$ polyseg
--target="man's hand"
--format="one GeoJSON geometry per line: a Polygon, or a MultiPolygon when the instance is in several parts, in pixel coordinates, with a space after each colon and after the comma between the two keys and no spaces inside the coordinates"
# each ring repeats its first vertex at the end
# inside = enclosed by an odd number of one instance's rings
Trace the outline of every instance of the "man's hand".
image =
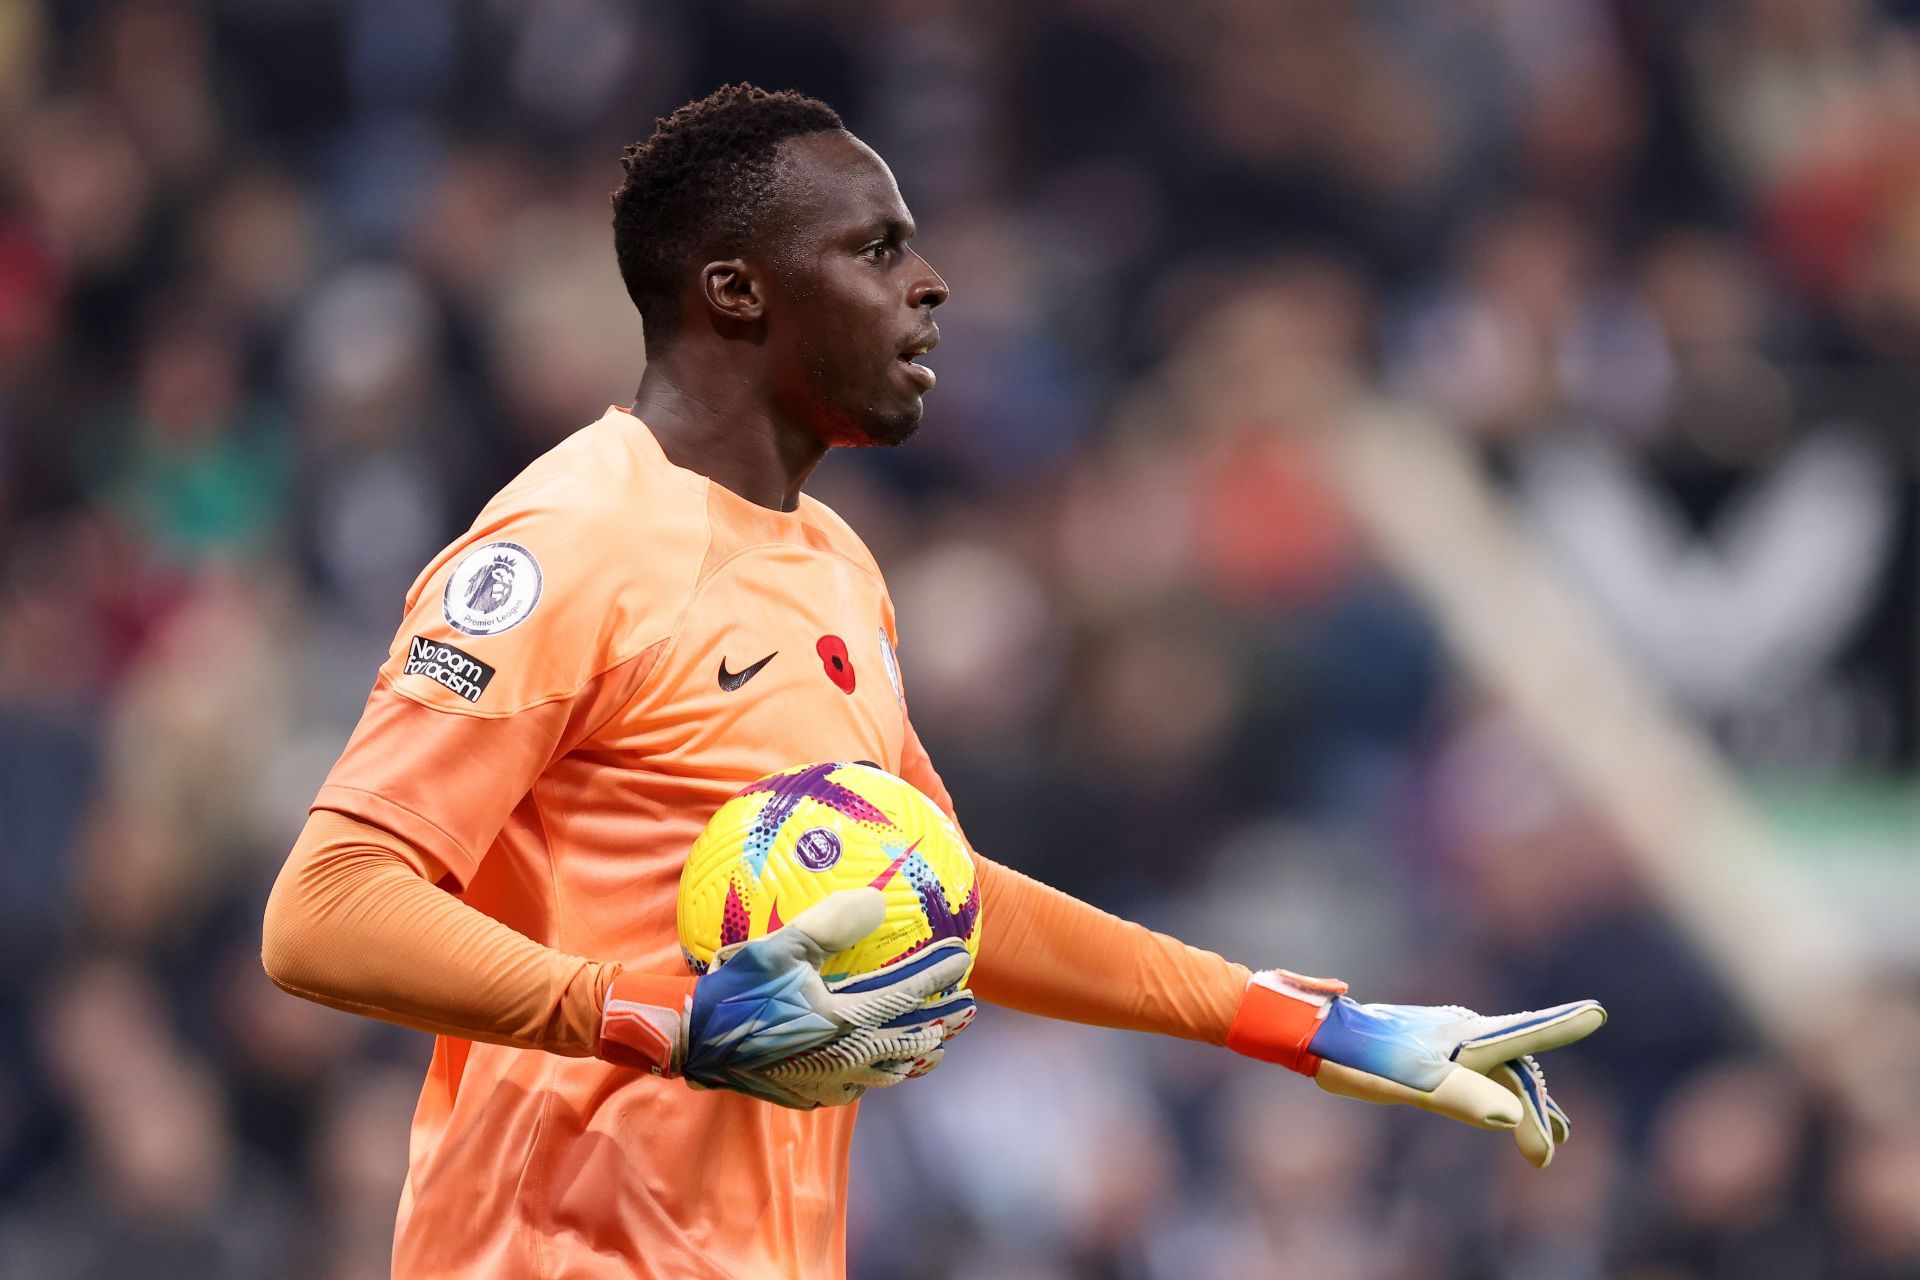
{"type": "Polygon", "coordinates": [[[1345,983],[1304,977],[1281,969],[1254,973],[1229,1035],[1230,1048],[1311,1075],[1324,1090],[1368,1101],[1412,1105],[1479,1127],[1512,1130],[1525,1157],[1542,1168],[1571,1130],[1568,1120],[1547,1094],[1544,1077],[1531,1055],[1577,1041],[1605,1024],[1607,1013],[1596,1001],[1583,1000],[1540,1011],[1486,1017],[1457,1006],[1362,1005],[1345,996],[1345,983]]]}
{"type": "MultiPolygon", "coordinates": [[[[799,1105],[842,1105],[858,1098],[867,1088],[891,1086],[929,1073],[943,1060],[945,1043],[966,1028],[978,1010],[971,991],[961,990],[945,997],[929,1000],[875,1028],[858,1028],[820,1047],[773,1064],[764,1071],[767,1078],[800,1099],[799,1105]]],[[[889,968],[829,986],[837,995],[853,995],[893,979],[889,968]]],[[[943,946],[964,945],[950,939],[943,946]]]]}
{"type": "Polygon", "coordinates": [[[959,992],[929,1005],[928,1000],[957,982],[969,964],[963,942],[946,939],[884,969],[828,987],[818,969],[828,955],[852,945],[879,926],[886,911],[880,891],[864,888],[834,893],[767,937],[725,948],[697,982],[622,973],[609,990],[599,1041],[599,1056],[665,1076],[683,1076],[696,1087],[727,1088],[798,1110],[851,1102],[868,1087],[895,1083],[936,1066],[943,1042],[972,1019],[972,995],[959,992]]]}
{"type": "Polygon", "coordinates": [[[1487,1074],[1514,1094],[1522,1103],[1522,1118],[1514,1130],[1516,1141],[1525,1157],[1537,1168],[1546,1168],[1557,1147],[1569,1139],[1571,1128],[1571,1121],[1548,1094],[1544,1074],[1531,1054],[1501,1063],[1487,1074]]]}

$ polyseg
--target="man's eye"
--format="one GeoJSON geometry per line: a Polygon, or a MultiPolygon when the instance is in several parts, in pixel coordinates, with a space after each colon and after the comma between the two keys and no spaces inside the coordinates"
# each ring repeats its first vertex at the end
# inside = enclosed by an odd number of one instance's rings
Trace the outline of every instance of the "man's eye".
{"type": "Polygon", "coordinates": [[[882,261],[893,255],[894,247],[889,241],[879,241],[867,246],[861,251],[863,255],[868,257],[875,261],[882,261]]]}

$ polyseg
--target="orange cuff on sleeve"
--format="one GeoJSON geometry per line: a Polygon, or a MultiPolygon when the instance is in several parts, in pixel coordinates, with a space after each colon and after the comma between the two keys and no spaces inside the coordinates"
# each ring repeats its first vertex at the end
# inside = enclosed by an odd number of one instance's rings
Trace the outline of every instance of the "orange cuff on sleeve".
{"type": "Polygon", "coordinates": [[[1308,1048],[1323,1021],[1330,1001],[1348,990],[1343,981],[1302,977],[1285,970],[1265,970],[1252,975],[1228,1034],[1227,1047],[1242,1055],[1278,1064],[1310,1077],[1317,1073],[1322,1060],[1308,1048]]]}

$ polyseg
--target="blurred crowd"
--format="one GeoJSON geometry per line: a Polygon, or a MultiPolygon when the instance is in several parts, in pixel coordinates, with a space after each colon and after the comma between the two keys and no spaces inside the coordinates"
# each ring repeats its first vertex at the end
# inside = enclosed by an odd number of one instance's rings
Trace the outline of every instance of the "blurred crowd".
{"type": "MultiPolygon", "coordinates": [[[[557,0],[0,0],[0,1278],[368,1279],[383,1276],[423,1038],[282,996],[259,971],[265,890],[358,711],[415,573],[518,467],[635,389],[643,348],[612,259],[608,204],[620,149],[678,103],[736,78],[823,95],[895,166],[929,258],[953,286],[925,428],[906,450],[829,459],[812,488],[864,534],[891,578],[914,717],[978,847],[1083,896],[1244,960],[1344,975],[1368,998],[1514,1008],[1596,995],[1614,1023],[1550,1068],[1575,1139],[1538,1175],[1503,1140],[1325,1098],[1303,1082],[1205,1048],[986,1014],[935,1076],[869,1102],[856,1148],[850,1261],[858,1279],[1881,1280],[1920,1276],[1920,1105],[1920,1020],[1896,994],[1880,1027],[1908,1079],[1878,1115],[1839,1105],[1805,1061],[1765,1042],[1645,891],[1606,825],[1448,654],[1431,619],[1380,561],[1313,446],[1370,397],[1417,405],[1471,444],[1533,538],[1659,690],[1759,783],[1877,788],[1914,813],[1920,560],[1910,420],[1920,394],[1920,7],[1894,0],[1055,0],[1051,1],[557,0]]],[[[1920,906],[1884,902],[1890,935],[1920,936],[1920,906]]]]}

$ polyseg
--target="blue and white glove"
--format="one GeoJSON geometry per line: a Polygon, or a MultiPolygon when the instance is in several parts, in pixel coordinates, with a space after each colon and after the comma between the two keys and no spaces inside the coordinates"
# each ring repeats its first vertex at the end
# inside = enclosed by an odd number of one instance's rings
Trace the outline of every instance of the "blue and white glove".
{"type": "Polygon", "coordinates": [[[835,892],[768,936],[721,950],[708,972],[695,980],[622,973],[609,989],[599,1035],[598,1056],[666,1077],[682,1076],[697,1087],[729,1089],[797,1110],[852,1102],[867,1088],[897,1083],[937,1066],[944,1042],[970,1022],[975,1007],[970,992],[951,992],[970,964],[963,942],[946,939],[873,973],[828,986],[818,967],[831,954],[849,947],[878,928],[885,916],[885,897],[875,888],[835,892]]]}
{"type": "MultiPolygon", "coordinates": [[[[803,1100],[801,1105],[840,1105],[857,1099],[866,1088],[885,1087],[927,1074],[942,1062],[945,1043],[970,1025],[978,1009],[971,992],[963,989],[927,998],[909,1010],[875,1027],[857,1027],[838,1039],[768,1067],[765,1076],[803,1100]]],[[[899,984],[899,969],[926,973],[925,950],[876,972],[827,986],[836,997],[856,997],[899,984]]],[[[949,951],[958,949],[964,961],[964,944],[951,939],[935,945],[949,951]]],[[[930,970],[938,976],[945,968],[930,970]]]]}
{"type": "Polygon", "coordinates": [[[1546,1167],[1558,1143],[1567,1140],[1571,1123],[1551,1098],[1533,1054],[1578,1041],[1605,1024],[1607,1013],[1595,1000],[1581,1000],[1545,1010],[1487,1017],[1461,1007],[1360,1004],[1345,996],[1345,983],[1304,977],[1282,969],[1254,973],[1228,1037],[1230,1048],[1311,1076],[1326,1091],[1367,1101],[1413,1105],[1478,1127],[1512,1130],[1524,1156],[1537,1167],[1546,1167]]]}
{"type": "Polygon", "coordinates": [[[1513,1131],[1521,1152],[1537,1168],[1546,1168],[1558,1146],[1570,1139],[1571,1120],[1548,1093],[1544,1073],[1531,1053],[1518,1058],[1504,1061],[1486,1074],[1512,1093],[1522,1103],[1522,1118],[1513,1131]]]}

